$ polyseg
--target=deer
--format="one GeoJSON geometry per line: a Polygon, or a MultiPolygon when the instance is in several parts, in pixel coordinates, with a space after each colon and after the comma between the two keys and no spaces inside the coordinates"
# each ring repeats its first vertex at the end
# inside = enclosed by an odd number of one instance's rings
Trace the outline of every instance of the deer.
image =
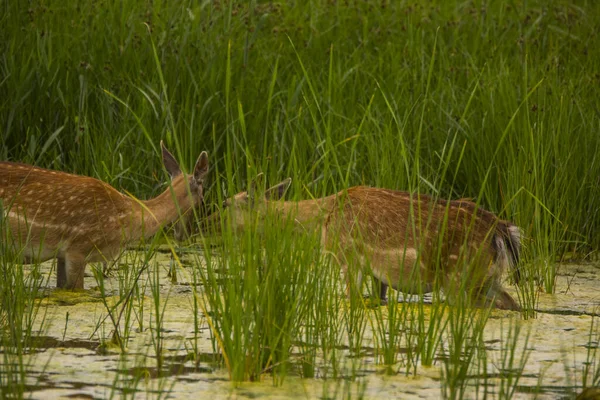
{"type": "Polygon", "coordinates": [[[222,209],[207,217],[200,225],[207,232],[218,230],[218,221],[228,209],[233,209],[229,216],[236,231],[245,230],[249,214],[258,213],[262,216],[269,213],[290,218],[300,230],[320,232],[321,244],[340,264],[345,275],[347,292],[353,282],[356,288],[361,288],[363,275],[369,274],[381,284],[378,296],[385,303],[388,287],[407,294],[428,293],[440,286],[446,295],[463,282],[462,290],[468,293],[476,307],[490,306],[505,310],[519,311],[520,306],[500,283],[505,270],[511,269],[516,282],[520,276],[518,267],[521,245],[521,231],[515,224],[501,219],[468,199],[452,200],[436,199],[429,195],[365,186],[356,186],[322,198],[297,201],[281,201],[291,182],[290,177],[258,195],[256,178],[250,185],[248,191],[241,192],[225,200],[222,209]]]}
{"type": "Polygon", "coordinates": [[[0,238],[21,255],[24,263],[29,264],[57,258],[57,289],[83,289],[86,263],[105,262],[116,258],[126,245],[151,237],[165,226],[177,222],[181,215],[198,206],[203,200],[203,184],[209,168],[208,155],[205,151],[201,152],[190,175],[182,172],[175,158],[167,149],[161,140],[160,145],[163,164],[171,179],[169,187],[156,197],[145,201],[120,192],[107,183],[95,178],[46,169],[26,164],[4,161],[0,163],[0,210],[8,229],[0,238]]]}

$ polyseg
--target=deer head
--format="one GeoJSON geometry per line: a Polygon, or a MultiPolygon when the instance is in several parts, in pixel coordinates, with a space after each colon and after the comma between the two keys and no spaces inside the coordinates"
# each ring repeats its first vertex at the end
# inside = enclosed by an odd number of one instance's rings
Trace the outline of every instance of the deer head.
{"type": "Polygon", "coordinates": [[[225,215],[229,218],[234,229],[238,231],[243,229],[250,216],[255,214],[264,215],[267,211],[270,202],[280,200],[288,189],[291,183],[291,178],[288,178],[281,182],[265,190],[262,190],[263,173],[257,175],[250,183],[247,191],[240,192],[223,201],[222,210],[213,213],[205,220],[204,229],[218,229],[218,219],[225,215]]]}
{"type": "Polygon", "coordinates": [[[194,209],[198,209],[203,200],[203,194],[204,180],[209,170],[208,157],[207,152],[203,151],[198,158],[195,165],[192,173],[188,176],[184,176],[174,156],[169,152],[162,141],[160,143],[163,162],[165,168],[169,174],[173,187],[183,184],[187,185],[190,201],[178,203],[182,205],[180,209],[181,216],[175,224],[175,237],[179,241],[189,234],[190,230],[190,225],[193,220],[194,209]]]}

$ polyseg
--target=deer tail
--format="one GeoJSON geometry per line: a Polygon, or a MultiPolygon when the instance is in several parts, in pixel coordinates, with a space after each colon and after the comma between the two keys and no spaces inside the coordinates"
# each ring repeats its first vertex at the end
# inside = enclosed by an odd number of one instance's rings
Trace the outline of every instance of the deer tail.
{"type": "Polygon", "coordinates": [[[507,262],[513,272],[513,276],[516,283],[519,283],[521,276],[519,265],[521,246],[521,231],[519,227],[509,222],[499,221],[492,243],[496,253],[495,261],[502,261],[507,262]]]}

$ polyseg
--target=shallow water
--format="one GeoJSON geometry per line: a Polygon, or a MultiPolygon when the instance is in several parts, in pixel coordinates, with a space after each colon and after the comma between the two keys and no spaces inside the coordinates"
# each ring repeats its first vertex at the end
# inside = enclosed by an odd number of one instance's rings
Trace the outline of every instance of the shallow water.
{"type": "MultiPolygon", "coordinates": [[[[272,375],[265,374],[260,382],[232,385],[225,369],[218,366],[211,344],[208,326],[204,322],[198,336],[197,364],[190,360],[191,342],[194,338],[193,297],[188,277],[180,273],[180,283],[173,284],[167,276],[168,254],[156,255],[159,265],[162,304],[165,308],[162,333],[164,340],[164,366],[162,374],[158,374],[151,331],[153,300],[147,293],[137,296],[134,318],[143,320],[143,330],[137,329],[138,323],[134,320],[126,354],[104,344],[112,335],[111,325],[93,277],[86,276],[86,292],[74,294],[51,290],[42,305],[39,318],[45,313],[47,326],[37,339],[36,350],[26,355],[28,395],[35,399],[68,398],[104,398],[125,393],[140,398],[187,398],[192,394],[198,398],[251,398],[267,396],[271,398],[334,398],[350,393],[353,397],[423,399],[440,397],[443,362],[439,360],[431,367],[418,366],[417,376],[406,376],[402,373],[385,374],[382,366],[376,364],[371,354],[361,358],[356,380],[343,376],[339,379],[302,379],[290,373],[281,384],[274,384],[272,375]]],[[[487,349],[488,377],[488,392],[495,393],[500,382],[498,370],[502,362],[501,346],[506,342],[507,330],[511,322],[519,324],[522,330],[516,347],[520,357],[526,334],[530,333],[527,349],[530,353],[513,398],[570,398],[579,391],[588,347],[598,347],[597,335],[590,340],[589,332],[593,313],[597,312],[600,304],[600,292],[596,289],[600,275],[600,265],[594,264],[560,265],[556,295],[540,294],[537,318],[523,321],[517,312],[493,311],[484,331],[484,339],[487,349]]],[[[473,398],[482,393],[483,387],[468,386],[465,397],[473,398]]],[[[115,278],[106,278],[109,293],[116,294],[119,286],[115,278]]],[[[45,263],[42,268],[49,273],[53,264],[45,263]]],[[[368,338],[372,333],[366,332],[364,344],[371,347],[368,338]]],[[[109,304],[119,299],[114,296],[107,299],[109,304]]],[[[56,285],[52,277],[47,287],[56,285]]]]}

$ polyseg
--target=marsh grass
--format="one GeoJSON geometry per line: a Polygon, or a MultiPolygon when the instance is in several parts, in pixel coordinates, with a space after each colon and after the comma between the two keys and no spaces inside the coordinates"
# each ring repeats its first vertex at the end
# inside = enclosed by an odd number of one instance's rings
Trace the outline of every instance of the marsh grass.
{"type": "Polygon", "coordinates": [[[523,327],[520,321],[513,321],[512,319],[508,321],[508,328],[505,328],[504,320],[501,324],[501,334],[500,341],[503,345],[500,350],[500,359],[495,363],[500,375],[500,381],[497,395],[499,399],[512,399],[517,389],[520,379],[527,364],[531,351],[528,347],[530,339],[530,326],[526,327],[527,331],[524,335],[521,331],[523,327]]]}
{"type": "MultiPolygon", "coordinates": [[[[540,291],[539,288],[540,282],[539,275],[540,269],[535,264],[541,261],[532,261],[528,260],[524,257],[519,267],[521,277],[520,282],[517,286],[517,296],[522,308],[521,312],[523,319],[530,319],[536,317],[536,308],[538,304],[540,291]]],[[[526,250],[524,253],[527,254],[526,250]]]]}
{"type": "Polygon", "coordinates": [[[586,360],[584,369],[582,372],[582,386],[584,389],[588,387],[596,387],[600,386],[600,364],[598,361],[598,350],[600,347],[600,326],[598,322],[598,315],[597,313],[592,316],[589,331],[589,341],[586,346],[587,352],[586,360]]]}
{"type": "Polygon", "coordinates": [[[402,349],[403,329],[407,329],[406,324],[409,307],[403,305],[399,306],[397,297],[395,296],[389,299],[387,307],[377,307],[374,311],[374,316],[371,328],[378,338],[377,343],[377,348],[381,354],[376,358],[381,358],[383,363],[387,367],[386,371],[391,374],[395,374],[397,371],[391,368],[397,363],[402,349]]]}
{"type": "MultiPolygon", "coordinates": [[[[121,372],[115,374],[109,393],[106,397],[112,399],[118,397],[125,397],[129,396],[133,397],[140,391],[139,387],[144,375],[140,373],[131,377],[126,373],[131,367],[131,358],[122,352],[116,365],[117,371],[121,372]]],[[[136,366],[143,365],[143,361],[136,357],[132,363],[136,366]]]]}
{"type": "MultiPolygon", "coordinates": [[[[5,238],[10,238],[10,227],[5,223],[3,206],[0,200],[0,358],[0,397],[10,396],[23,397],[27,386],[32,383],[28,378],[28,372],[38,356],[24,358],[37,352],[35,338],[44,333],[47,328],[46,309],[41,303],[44,296],[44,287],[50,279],[39,272],[40,264],[32,264],[26,271],[23,267],[23,258],[19,251],[18,246],[12,246],[11,242],[5,238]]],[[[45,367],[41,365],[42,372],[45,367]]]]}
{"type": "MultiPolygon", "coordinates": [[[[153,254],[150,252],[142,253],[145,260],[139,260],[140,253],[128,253],[112,263],[117,265],[116,272],[118,279],[118,300],[113,302],[113,291],[105,286],[105,269],[93,268],[93,275],[99,291],[101,300],[107,314],[108,319],[112,325],[113,331],[111,340],[114,345],[118,346],[121,352],[126,352],[128,343],[132,330],[135,317],[138,321],[138,330],[143,330],[144,295],[140,296],[140,287],[142,288],[141,292],[144,293],[144,287],[140,281],[143,273],[147,268],[148,264],[148,257],[153,254]]],[[[103,319],[99,322],[98,326],[103,323],[105,319],[103,319]]]]}
{"type": "MultiPolygon", "coordinates": [[[[447,303],[440,300],[440,296],[436,293],[430,306],[425,304],[421,301],[417,302],[415,317],[417,324],[419,334],[416,335],[417,349],[419,353],[419,358],[422,365],[427,366],[432,366],[437,356],[440,347],[442,343],[442,333],[444,332],[449,320],[446,316],[447,303]]],[[[413,374],[416,374],[416,363],[413,363],[413,374]]]]}
{"type": "MultiPolygon", "coordinates": [[[[341,295],[339,267],[317,247],[312,256],[313,260],[305,260],[312,268],[308,270],[309,279],[305,282],[306,286],[307,297],[302,299],[304,316],[300,316],[299,324],[301,334],[297,336],[301,342],[296,344],[300,354],[301,364],[301,376],[308,378],[320,377],[324,379],[330,378],[337,379],[343,374],[342,366],[344,357],[339,345],[343,340],[344,335],[343,322],[340,316],[340,310],[344,309],[345,298],[341,295]]],[[[311,246],[319,244],[318,238],[308,237],[305,244],[311,246]]]]}
{"type": "MultiPolygon", "coordinates": [[[[96,2],[64,3],[32,1],[25,10],[17,0],[2,3],[0,39],[0,158],[94,176],[136,195],[148,197],[160,191],[163,174],[156,145],[163,138],[183,165],[191,165],[200,150],[209,150],[214,173],[205,202],[220,204],[225,195],[235,193],[261,170],[271,183],[292,176],[291,198],[319,197],[359,183],[431,194],[440,198],[472,198],[481,206],[517,223],[524,230],[523,275],[518,291],[524,318],[534,318],[540,289],[552,294],[556,283],[556,261],[568,255],[580,259],[598,250],[600,217],[598,87],[599,3],[562,1],[492,2],[383,2],[377,6],[369,2],[148,2],[126,0],[118,7],[106,7],[96,2]]],[[[336,262],[325,258],[316,238],[297,234],[283,221],[271,221],[261,233],[253,224],[241,237],[225,228],[219,253],[211,254],[212,238],[199,238],[206,252],[192,256],[194,331],[191,347],[196,355],[201,326],[208,325],[215,354],[235,382],[254,379],[269,371],[276,383],[292,372],[307,377],[338,377],[346,374],[344,340],[352,357],[363,356],[374,342],[379,360],[407,374],[416,374],[420,365],[434,365],[443,351],[443,395],[449,399],[463,395],[468,381],[469,362],[480,372],[487,368],[480,338],[487,315],[460,302],[447,305],[435,297],[433,304],[398,305],[391,301],[385,308],[367,309],[361,292],[344,299],[336,262]],[[369,328],[376,332],[372,343],[368,337],[369,328]]],[[[44,277],[23,274],[18,257],[0,245],[0,262],[7,277],[1,284],[3,345],[20,366],[13,389],[22,394],[26,367],[19,363],[34,323],[44,319],[34,299],[44,277]]],[[[97,329],[118,332],[121,349],[125,346],[134,320],[143,331],[143,316],[152,313],[153,351],[161,363],[161,295],[155,265],[142,280],[132,270],[118,268],[120,303],[104,305],[111,322],[97,329]],[[148,309],[143,299],[146,289],[151,290],[153,303],[148,309]]],[[[361,383],[360,379],[332,383],[337,394],[361,383]]],[[[512,393],[519,370],[503,382],[503,393],[512,393]]],[[[362,361],[353,357],[349,375],[355,379],[362,361]]],[[[591,366],[584,381],[599,384],[591,366]]],[[[521,364],[507,352],[506,363],[521,364]]],[[[508,349],[517,345],[508,336],[508,349]]]]}
{"type": "MultiPolygon", "coordinates": [[[[467,196],[480,198],[482,205],[518,221],[532,240],[535,254],[554,260],[566,251],[586,253],[593,244],[598,204],[596,183],[598,141],[593,133],[598,127],[591,88],[596,80],[593,63],[596,35],[587,33],[596,17],[598,7],[590,3],[580,9],[559,0],[548,7],[532,3],[510,6],[504,4],[464,5],[471,13],[453,5],[387,4],[383,13],[366,4],[333,5],[316,3],[311,14],[302,5],[247,3],[199,6],[143,4],[128,0],[119,17],[85,2],[78,9],[33,3],[29,13],[22,13],[14,1],[6,3],[3,53],[7,55],[3,68],[5,100],[1,105],[3,157],[98,176],[134,193],[151,193],[159,161],[152,157],[158,138],[165,138],[178,157],[190,163],[200,147],[210,149],[216,164],[229,160],[238,188],[244,180],[246,163],[265,171],[271,178],[291,175],[301,185],[319,184],[326,193],[357,183],[407,189],[439,190],[443,197],[467,196]],[[134,153],[149,162],[129,163],[134,153]],[[439,171],[441,166],[453,174],[451,182],[439,171]],[[553,28],[567,25],[570,33],[553,28]],[[109,39],[96,42],[95,35],[109,39]]],[[[546,291],[553,291],[552,261],[549,271],[541,270],[546,291]]]]}
{"type": "Polygon", "coordinates": [[[158,263],[154,262],[153,266],[147,270],[152,302],[150,324],[149,328],[152,333],[152,342],[156,363],[156,367],[158,371],[162,372],[163,368],[163,345],[164,341],[163,336],[163,326],[164,314],[168,300],[168,293],[166,298],[161,301],[163,295],[161,292],[159,269],[158,263]]]}
{"type": "Polygon", "coordinates": [[[444,399],[463,399],[469,385],[474,378],[476,388],[479,388],[479,373],[484,372],[479,370],[475,371],[475,378],[470,377],[474,367],[480,368],[485,364],[479,361],[486,359],[484,355],[485,349],[483,341],[483,332],[489,316],[489,309],[476,309],[469,306],[468,297],[458,297],[458,303],[448,308],[448,321],[446,329],[448,341],[442,345],[445,351],[441,373],[442,377],[441,394],[444,399]]]}
{"type": "Polygon", "coordinates": [[[309,235],[294,235],[292,222],[269,215],[259,226],[256,220],[247,221],[248,230],[238,235],[225,225],[222,234],[222,253],[217,257],[205,253],[206,265],[198,263],[195,273],[204,287],[204,293],[200,295],[201,309],[210,311],[208,316],[214,338],[215,351],[222,352],[225,363],[233,381],[256,380],[265,372],[272,372],[276,381],[278,376],[284,377],[296,361],[303,376],[312,377],[318,368],[317,351],[326,347],[325,357],[329,360],[335,359],[334,341],[338,335],[328,331],[340,323],[327,324],[336,320],[338,302],[333,295],[337,284],[329,263],[323,262],[320,247],[315,239],[309,235]],[[262,230],[263,224],[270,228],[262,230]],[[298,354],[292,354],[293,347],[298,354]]]}

